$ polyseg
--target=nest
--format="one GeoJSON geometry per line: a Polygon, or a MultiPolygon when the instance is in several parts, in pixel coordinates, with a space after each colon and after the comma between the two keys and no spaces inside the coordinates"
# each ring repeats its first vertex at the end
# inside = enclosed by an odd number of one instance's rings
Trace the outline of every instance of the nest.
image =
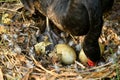
{"type": "Polygon", "coordinates": [[[45,26],[45,21],[37,19],[34,19],[32,15],[24,9],[21,3],[17,1],[5,2],[1,2],[0,5],[0,20],[0,36],[1,34],[0,41],[0,76],[1,80],[3,79],[8,80],[36,80],[76,80],[101,79],[110,79],[112,78],[113,80],[120,79],[120,51],[120,13],[119,15],[120,9],[120,2],[116,0],[114,5],[112,11],[109,12],[105,14],[104,19],[104,23],[103,30],[102,32],[100,41],[104,43],[103,44],[107,45],[106,49],[103,54],[106,61],[104,64],[100,64],[100,66],[90,67],[85,66],[81,63],[78,61],[70,65],[64,65],[59,62],[55,62],[55,58],[50,58],[49,56],[45,55],[40,56],[40,55],[35,53],[34,49],[34,45],[37,43],[36,36],[41,32],[39,31],[44,30],[43,26],[45,26]],[[36,27],[39,26],[41,27],[36,27]]]}

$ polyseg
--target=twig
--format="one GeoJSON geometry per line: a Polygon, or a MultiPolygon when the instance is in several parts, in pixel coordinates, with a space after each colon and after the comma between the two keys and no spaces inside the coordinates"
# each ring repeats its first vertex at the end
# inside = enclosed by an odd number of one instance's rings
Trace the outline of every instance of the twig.
{"type": "Polygon", "coordinates": [[[19,1],[17,0],[0,0],[0,4],[2,2],[10,2],[19,1]]]}
{"type": "Polygon", "coordinates": [[[65,72],[60,74],[56,77],[58,78],[59,77],[74,77],[78,75],[77,73],[67,72],[65,72]]]}
{"type": "Polygon", "coordinates": [[[30,69],[21,80],[29,80],[30,73],[33,72],[33,69],[30,69]]]}
{"type": "Polygon", "coordinates": [[[74,62],[79,65],[82,69],[85,69],[85,66],[77,61],[74,62]]]}
{"type": "Polygon", "coordinates": [[[44,73],[44,71],[36,67],[34,69],[39,72],[42,73],[44,73]]]}
{"type": "Polygon", "coordinates": [[[53,72],[46,69],[41,65],[37,62],[33,56],[31,56],[31,57],[35,63],[35,65],[48,73],[57,77],[58,75],[58,74],[53,72]]]}
{"type": "Polygon", "coordinates": [[[20,14],[22,13],[17,11],[18,10],[11,9],[0,7],[0,10],[5,10],[6,11],[7,10],[12,12],[16,12],[20,14]]]}
{"type": "Polygon", "coordinates": [[[106,77],[111,74],[114,70],[113,70],[109,72],[108,72],[104,75],[100,78],[102,79],[106,77]]]}
{"type": "Polygon", "coordinates": [[[113,63],[111,62],[106,63],[105,65],[97,66],[99,67],[94,67],[90,69],[85,70],[85,71],[89,71],[101,68],[109,65],[113,63]]]}
{"type": "Polygon", "coordinates": [[[71,33],[70,35],[73,40],[75,44],[76,42],[77,44],[77,42],[73,35],[71,33]]]}

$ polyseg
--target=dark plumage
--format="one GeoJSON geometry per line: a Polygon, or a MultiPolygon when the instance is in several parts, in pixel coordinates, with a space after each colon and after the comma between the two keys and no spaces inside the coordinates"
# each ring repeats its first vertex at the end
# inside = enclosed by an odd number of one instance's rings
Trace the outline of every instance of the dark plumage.
{"type": "Polygon", "coordinates": [[[103,18],[102,20],[103,13],[106,9],[107,10],[112,7],[113,1],[114,0],[21,0],[24,5],[27,9],[33,13],[35,9],[35,8],[43,14],[43,15],[48,17],[60,30],[70,33],[70,34],[79,36],[82,35],[86,35],[83,44],[83,49],[87,57],[94,62],[98,62],[96,61],[100,60],[100,50],[98,42],[99,35],[100,36],[103,23],[103,18]]]}
{"type": "Polygon", "coordinates": [[[110,10],[112,8],[114,1],[115,0],[101,0],[102,2],[102,8],[103,12],[110,10]]]}

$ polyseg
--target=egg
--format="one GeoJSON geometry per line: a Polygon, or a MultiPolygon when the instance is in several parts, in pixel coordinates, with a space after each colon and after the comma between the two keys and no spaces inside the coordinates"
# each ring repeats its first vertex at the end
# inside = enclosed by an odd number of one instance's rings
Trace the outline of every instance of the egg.
{"type": "MultiPolygon", "coordinates": [[[[82,48],[79,54],[79,60],[85,65],[87,65],[88,60],[89,60],[85,54],[83,50],[82,48]]],[[[101,56],[103,54],[104,52],[105,45],[101,43],[99,43],[101,56]]]]}
{"type": "Polygon", "coordinates": [[[105,44],[103,44],[99,42],[100,50],[101,54],[103,54],[105,50],[105,44]]]}
{"type": "Polygon", "coordinates": [[[88,59],[83,50],[82,48],[79,54],[79,60],[85,65],[87,65],[88,59]]]}
{"type": "Polygon", "coordinates": [[[73,48],[66,44],[58,44],[58,46],[57,44],[55,48],[56,48],[57,55],[60,55],[60,60],[61,58],[62,63],[66,64],[70,64],[74,63],[74,62],[76,59],[76,54],[73,48]]]}
{"type": "Polygon", "coordinates": [[[42,54],[40,53],[44,54],[45,52],[46,47],[51,44],[51,43],[47,41],[43,41],[43,42],[38,43],[34,45],[36,53],[38,54],[42,54]]]}

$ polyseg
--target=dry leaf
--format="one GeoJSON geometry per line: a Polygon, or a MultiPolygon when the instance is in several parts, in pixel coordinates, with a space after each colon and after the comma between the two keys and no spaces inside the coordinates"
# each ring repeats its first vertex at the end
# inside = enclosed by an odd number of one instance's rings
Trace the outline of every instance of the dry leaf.
{"type": "Polygon", "coordinates": [[[7,13],[6,13],[2,15],[2,23],[6,24],[10,24],[11,23],[11,19],[9,14],[7,13]]]}
{"type": "Polygon", "coordinates": [[[0,34],[5,33],[6,33],[6,28],[2,25],[0,25],[0,34]]]}

